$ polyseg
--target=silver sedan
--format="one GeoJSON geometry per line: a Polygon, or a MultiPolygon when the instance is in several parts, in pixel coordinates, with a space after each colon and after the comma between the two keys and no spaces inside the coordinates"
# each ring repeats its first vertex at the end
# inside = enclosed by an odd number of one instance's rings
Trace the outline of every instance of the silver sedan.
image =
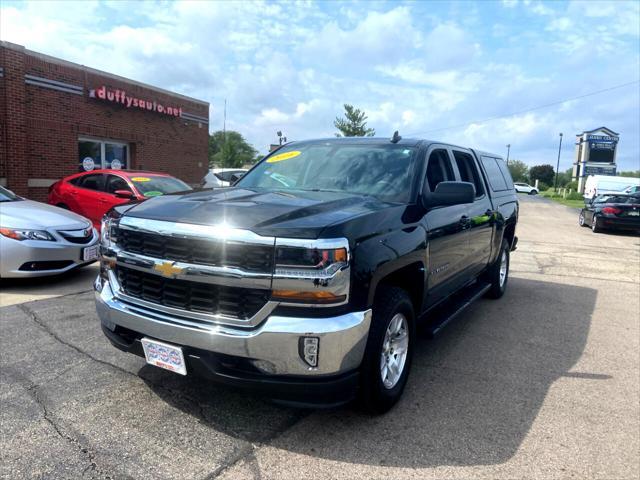
{"type": "Polygon", "coordinates": [[[42,203],[24,199],[0,186],[0,278],[32,277],[59,274],[80,266],[94,262],[99,257],[99,236],[90,221],[81,216],[66,210],[42,203]]]}

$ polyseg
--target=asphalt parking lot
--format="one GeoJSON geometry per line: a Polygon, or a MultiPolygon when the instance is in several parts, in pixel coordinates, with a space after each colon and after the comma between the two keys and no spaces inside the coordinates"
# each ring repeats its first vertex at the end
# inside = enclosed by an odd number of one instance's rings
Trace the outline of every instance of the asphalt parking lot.
{"type": "Polygon", "coordinates": [[[94,308],[90,282],[54,291],[51,298],[16,297],[26,286],[2,284],[4,303],[0,310],[0,478],[186,478],[190,479],[409,478],[570,478],[637,479],[640,475],[640,327],[640,239],[637,235],[597,234],[577,226],[577,212],[541,198],[522,197],[518,250],[513,253],[509,288],[503,300],[480,300],[434,339],[420,339],[406,393],[401,402],[386,416],[369,417],[350,407],[329,411],[312,411],[287,408],[194,378],[175,375],[146,365],[142,359],[116,351],[101,334],[94,308]]]}

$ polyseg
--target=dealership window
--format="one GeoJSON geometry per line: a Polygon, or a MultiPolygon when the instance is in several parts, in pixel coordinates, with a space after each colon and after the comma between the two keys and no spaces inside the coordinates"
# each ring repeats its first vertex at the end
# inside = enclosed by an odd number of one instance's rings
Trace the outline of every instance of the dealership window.
{"type": "Polygon", "coordinates": [[[85,138],[78,139],[79,165],[79,171],[86,171],[103,168],[106,169],[126,169],[129,165],[129,148],[128,144],[108,140],[104,140],[85,138]]]}

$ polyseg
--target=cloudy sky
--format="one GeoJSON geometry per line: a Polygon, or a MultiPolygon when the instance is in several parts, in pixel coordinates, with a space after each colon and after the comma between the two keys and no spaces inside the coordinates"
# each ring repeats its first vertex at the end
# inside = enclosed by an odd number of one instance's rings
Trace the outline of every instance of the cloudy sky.
{"type": "Polygon", "coordinates": [[[281,129],[291,140],[334,135],[333,118],[342,112],[342,103],[351,103],[367,112],[370,124],[381,136],[390,136],[396,128],[404,135],[442,140],[507,155],[505,144],[512,144],[511,156],[533,164],[556,162],[559,131],[566,134],[560,169],[570,168],[574,156],[573,134],[604,125],[621,134],[618,157],[619,169],[640,169],[640,10],[640,1],[539,2],[526,0],[463,2],[339,2],[249,3],[232,2],[130,3],[116,1],[71,3],[16,3],[4,0],[0,4],[0,38],[35,50],[209,101],[211,130],[222,129],[224,98],[228,99],[227,128],[238,130],[263,153],[281,129]],[[578,99],[582,96],[630,82],[634,84],[578,99]],[[528,111],[547,104],[555,105],[528,111]]]}

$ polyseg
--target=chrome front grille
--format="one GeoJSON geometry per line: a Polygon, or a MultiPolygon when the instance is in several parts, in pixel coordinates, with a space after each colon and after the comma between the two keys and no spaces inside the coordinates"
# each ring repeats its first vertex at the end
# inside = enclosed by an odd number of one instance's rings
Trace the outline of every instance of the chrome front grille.
{"type": "Polygon", "coordinates": [[[250,272],[258,272],[271,273],[273,269],[273,247],[269,245],[255,245],[194,238],[183,238],[119,228],[116,233],[118,247],[125,251],[150,257],[195,264],[215,266],[234,267],[250,272]]]}
{"type": "Polygon", "coordinates": [[[125,294],[131,297],[167,307],[193,312],[227,316],[243,320],[247,320],[253,317],[269,300],[270,291],[266,290],[224,286],[179,279],[168,278],[155,274],[118,265],[116,269],[117,278],[121,288],[125,294]]]}

